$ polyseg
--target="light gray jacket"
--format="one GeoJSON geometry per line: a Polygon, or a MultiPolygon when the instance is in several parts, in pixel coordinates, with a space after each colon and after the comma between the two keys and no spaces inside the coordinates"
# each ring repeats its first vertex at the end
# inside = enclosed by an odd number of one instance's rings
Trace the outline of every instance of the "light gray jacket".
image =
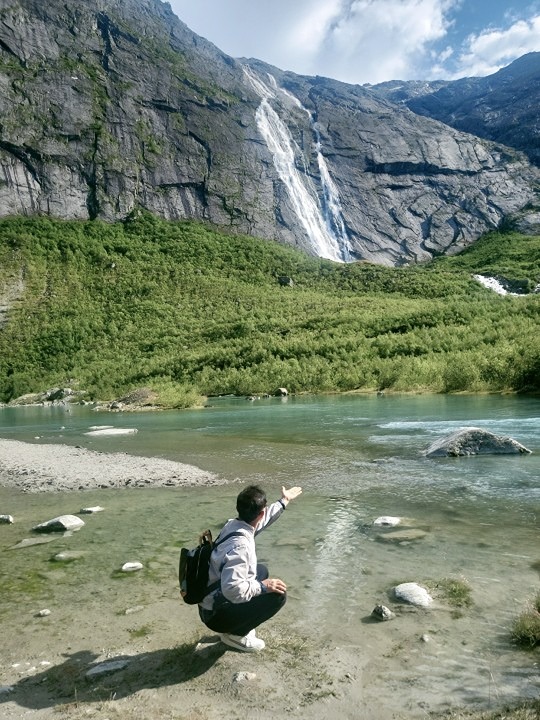
{"type": "Polygon", "coordinates": [[[200,603],[201,607],[207,610],[211,610],[217,593],[221,592],[226,599],[233,603],[245,603],[266,590],[256,578],[257,561],[255,543],[255,536],[278,519],[284,510],[284,505],[278,500],[265,508],[264,516],[255,528],[241,519],[232,519],[227,522],[216,539],[223,538],[230,533],[237,532],[242,533],[226,540],[222,543],[212,552],[209,570],[209,586],[220,580],[222,586],[211,593],[200,603]]]}

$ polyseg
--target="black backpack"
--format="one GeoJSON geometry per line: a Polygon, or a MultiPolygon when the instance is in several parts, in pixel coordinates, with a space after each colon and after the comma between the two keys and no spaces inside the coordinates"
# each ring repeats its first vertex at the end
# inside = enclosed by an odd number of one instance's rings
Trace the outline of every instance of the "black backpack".
{"type": "Polygon", "coordinates": [[[232,536],[240,536],[244,534],[238,531],[230,533],[213,543],[211,530],[206,530],[201,535],[198,546],[192,549],[182,548],[180,552],[179,567],[178,573],[181,598],[188,604],[198,604],[209,594],[219,587],[220,580],[208,586],[209,566],[211,553],[217,546],[232,536]]]}

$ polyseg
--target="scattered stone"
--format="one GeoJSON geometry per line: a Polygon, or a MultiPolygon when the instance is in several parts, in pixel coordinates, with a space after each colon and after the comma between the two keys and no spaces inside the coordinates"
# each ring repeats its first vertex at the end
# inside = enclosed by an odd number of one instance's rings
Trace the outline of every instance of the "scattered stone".
{"type": "Polygon", "coordinates": [[[125,562],[121,569],[122,572],[134,572],[143,569],[143,564],[139,562],[125,562]]]}
{"type": "Polygon", "coordinates": [[[55,554],[51,559],[52,561],[57,562],[62,562],[66,563],[74,561],[79,559],[83,557],[85,553],[82,551],[73,551],[68,550],[55,554]]]}
{"type": "Polygon", "coordinates": [[[423,634],[420,639],[421,639],[422,642],[426,643],[430,642],[431,639],[429,635],[427,634],[423,634]]]}
{"type": "Polygon", "coordinates": [[[214,650],[219,644],[221,647],[221,643],[218,641],[212,640],[214,641],[204,641],[198,642],[193,651],[199,655],[202,655],[208,653],[212,650],[214,650]]]}
{"type": "Polygon", "coordinates": [[[104,662],[92,667],[86,672],[85,676],[90,679],[119,671],[126,668],[129,664],[129,660],[125,659],[123,660],[119,660],[104,662]]]}
{"type": "Polygon", "coordinates": [[[279,396],[283,397],[288,396],[288,391],[286,388],[282,387],[281,387],[277,389],[276,394],[278,396],[279,396]]]}
{"type": "Polygon", "coordinates": [[[376,540],[381,542],[400,543],[411,542],[420,540],[426,537],[427,532],[423,530],[412,528],[405,530],[400,530],[376,535],[376,540]]]}
{"type": "Polygon", "coordinates": [[[245,671],[241,671],[235,673],[233,677],[233,683],[248,682],[255,680],[257,677],[256,673],[245,671]]]}
{"type": "Polygon", "coordinates": [[[0,515],[0,524],[13,524],[14,520],[13,516],[9,515],[0,515]]]}
{"type": "Polygon", "coordinates": [[[85,525],[84,521],[80,518],[74,515],[62,515],[40,524],[31,529],[34,531],[39,532],[53,532],[73,530],[77,530],[85,525]]]}
{"type": "Polygon", "coordinates": [[[92,507],[81,508],[78,514],[92,514],[100,512],[104,510],[104,508],[100,506],[94,506],[92,507]]]}
{"type": "Polygon", "coordinates": [[[50,609],[43,609],[41,610],[35,614],[35,617],[46,617],[50,615],[51,613],[50,609]]]}
{"type": "Polygon", "coordinates": [[[388,526],[393,527],[401,523],[401,518],[397,517],[389,516],[381,516],[376,519],[373,524],[379,526],[388,526]]]}
{"type": "Polygon", "coordinates": [[[452,457],[491,454],[530,454],[531,451],[512,438],[505,436],[500,436],[480,428],[471,427],[459,430],[444,438],[438,440],[431,444],[424,454],[428,457],[452,457]]]}
{"type": "Polygon", "coordinates": [[[144,610],[144,606],[140,605],[132,607],[126,609],[124,614],[127,615],[133,614],[141,611],[144,610]]]}
{"type": "Polygon", "coordinates": [[[403,601],[419,607],[428,607],[432,604],[433,599],[429,594],[426,589],[414,582],[407,583],[403,583],[395,587],[394,588],[394,593],[396,598],[403,601]]]}
{"type": "Polygon", "coordinates": [[[390,609],[383,605],[376,605],[371,614],[371,615],[378,620],[383,621],[388,621],[393,619],[396,617],[395,613],[390,610],[390,609]]]}

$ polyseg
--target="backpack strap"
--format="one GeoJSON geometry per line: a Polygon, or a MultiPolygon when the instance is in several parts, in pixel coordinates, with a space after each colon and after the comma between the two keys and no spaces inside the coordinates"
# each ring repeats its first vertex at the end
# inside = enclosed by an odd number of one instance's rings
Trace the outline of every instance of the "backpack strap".
{"type": "MultiPolygon", "coordinates": [[[[239,531],[235,531],[228,534],[222,538],[215,541],[212,549],[212,553],[216,549],[218,545],[219,545],[228,539],[234,536],[243,536],[245,537],[244,533],[239,531]]],[[[220,579],[207,587],[207,591],[205,597],[212,593],[217,589],[218,589],[221,583],[220,579]]]]}

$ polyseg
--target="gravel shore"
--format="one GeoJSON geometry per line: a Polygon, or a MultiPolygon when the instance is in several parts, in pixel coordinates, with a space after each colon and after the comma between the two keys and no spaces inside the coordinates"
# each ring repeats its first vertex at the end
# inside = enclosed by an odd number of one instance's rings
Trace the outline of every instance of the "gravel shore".
{"type": "Polygon", "coordinates": [[[36,444],[10,440],[0,439],[0,485],[15,488],[28,493],[117,488],[206,485],[222,484],[226,481],[214,474],[190,465],[164,459],[134,456],[123,453],[104,453],[86,449],[56,444],[36,444]]]}

